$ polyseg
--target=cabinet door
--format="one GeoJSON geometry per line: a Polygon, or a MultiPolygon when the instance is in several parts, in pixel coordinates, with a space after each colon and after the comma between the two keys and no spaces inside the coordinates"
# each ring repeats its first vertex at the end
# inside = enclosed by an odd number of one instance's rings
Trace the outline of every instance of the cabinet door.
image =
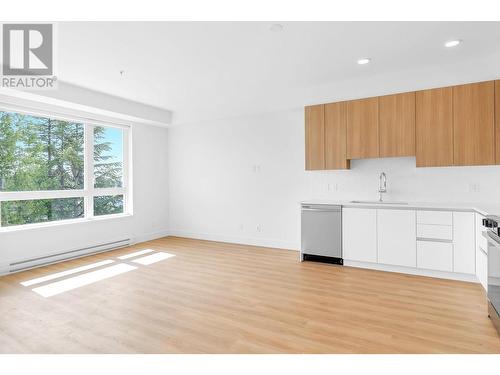
{"type": "Polygon", "coordinates": [[[399,210],[379,209],[377,213],[378,256],[378,263],[411,267],[416,267],[416,213],[412,210],[399,210]]]}
{"type": "Polygon", "coordinates": [[[415,92],[410,92],[401,94],[379,97],[379,111],[380,157],[415,156],[415,92]]]}
{"type": "Polygon", "coordinates": [[[377,228],[376,209],[346,208],[342,208],[342,215],[343,259],[348,260],[367,262],[377,262],[377,228]]]}
{"type": "Polygon", "coordinates": [[[378,110],[378,97],[351,101],[347,102],[347,159],[374,158],[379,157],[379,141],[378,110]]]}
{"type": "Polygon", "coordinates": [[[347,152],[346,115],[346,103],[344,102],[325,104],[325,159],[326,169],[349,169],[349,162],[347,159],[347,152]]]}
{"type": "Polygon", "coordinates": [[[500,164],[500,80],[495,81],[495,109],[496,127],[495,131],[496,135],[496,164],[500,164]]]}
{"type": "Polygon", "coordinates": [[[324,105],[317,105],[305,107],[305,158],[306,170],[318,170],[325,169],[325,152],[324,148],[325,138],[324,115],[324,105]]]}
{"type": "Polygon", "coordinates": [[[458,86],[453,87],[453,113],[454,135],[454,165],[486,165],[495,164],[495,131],[494,108],[494,81],[485,82],[458,86]]]}
{"type": "Polygon", "coordinates": [[[453,90],[451,87],[420,91],[416,93],[416,163],[417,167],[428,167],[453,166],[453,90]]]}
{"type": "Polygon", "coordinates": [[[475,274],[475,238],[474,234],[475,228],[475,222],[474,213],[468,212],[453,212],[453,246],[454,250],[453,257],[453,271],[458,273],[475,274]]]}
{"type": "Polygon", "coordinates": [[[453,268],[453,247],[452,243],[425,241],[417,241],[417,267],[421,269],[425,269],[452,272],[453,268]]]}

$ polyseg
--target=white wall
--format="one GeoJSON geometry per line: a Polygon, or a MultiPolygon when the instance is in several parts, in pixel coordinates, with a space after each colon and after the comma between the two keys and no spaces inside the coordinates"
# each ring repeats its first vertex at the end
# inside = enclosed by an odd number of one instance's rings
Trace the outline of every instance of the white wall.
{"type": "Polygon", "coordinates": [[[352,161],[350,171],[304,171],[304,119],[303,108],[282,112],[248,117],[179,125],[169,128],[170,233],[179,235],[226,241],[296,249],[300,248],[300,218],[299,201],[318,198],[346,200],[355,199],[376,199],[380,172],[385,171],[388,178],[388,190],[387,199],[432,202],[490,202],[498,198],[498,187],[500,183],[500,166],[472,167],[416,168],[414,158],[390,158],[352,161]]]}
{"type": "Polygon", "coordinates": [[[141,241],[166,235],[168,227],[168,194],[167,129],[154,126],[139,125],[132,128],[133,184],[134,216],[129,217],[72,224],[67,224],[50,227],[23,230],[11,232],[0,233],[0,269],[4,269],[5,265],[17,260],[22,260],[68,250],[72,250],[128,238],[134,241],[141,241]]]}

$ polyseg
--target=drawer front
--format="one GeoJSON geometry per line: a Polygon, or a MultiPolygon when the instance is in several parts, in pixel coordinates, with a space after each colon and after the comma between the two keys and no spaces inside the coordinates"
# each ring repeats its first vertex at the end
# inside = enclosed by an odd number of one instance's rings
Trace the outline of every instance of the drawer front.
{"type": "Polygon", "coordinates": [[[417,223],[424,224],[447,225],[451,226],[453,223],[452,212],[442,211],[417,211],[417,223]]]}
{"type": "Polygon", "coordinates": [[[417,268],[452,272],[453,266],[453,245],[450,243],[426,241],[417,241],[417,268]]]}
{"type": "Polygon", "coordinates": [[[453,237],[453,227],[445,225],[421,224],[417,224],[417,237],[420,238],[432,239],[447,240],[451,241],[453,237]]]}

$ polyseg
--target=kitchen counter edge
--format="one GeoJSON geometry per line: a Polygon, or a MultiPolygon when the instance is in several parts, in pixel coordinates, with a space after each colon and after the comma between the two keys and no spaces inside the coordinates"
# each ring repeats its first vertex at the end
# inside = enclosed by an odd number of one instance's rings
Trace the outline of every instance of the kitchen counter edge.
{"type": "Polygon", "coordinates": [[[411,209],[412,210],[447,211],[475,212],[484,216],[493,215],[500,216],[500,205],[496,206],[488,206],[487,204],[477,203],[437,203],[415,202],[408,202],[408,204],[401,204],[355,203],[348,201],[313,200],[307,200],[299,202],[302,205],[335,205],[350,208],[392,209],[405,210],[411,209]]]}

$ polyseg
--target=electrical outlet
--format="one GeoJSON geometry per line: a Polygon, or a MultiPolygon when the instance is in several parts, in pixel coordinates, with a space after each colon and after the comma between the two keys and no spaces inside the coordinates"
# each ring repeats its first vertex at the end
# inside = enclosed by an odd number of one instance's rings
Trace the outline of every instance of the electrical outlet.
{"type": "Polygon", "coordinates": [[[338,185],[337,183],[333,184],[329,183],[327,185],[327,191],[332,192],[337,192],[338,190],[338,185]]]}
{"type": "Polygon", "coordinates": [[[468,192],[469,191],[471,193],[476,193],[480,192],[480,185],[476,183],[473,183],[469,184],[468,192]]]}
{"type": "Polygon", "coordinates": [[[262,232],[262,225],[260,224],[259,223],[256,227],[257,232],[262,232]]]}

